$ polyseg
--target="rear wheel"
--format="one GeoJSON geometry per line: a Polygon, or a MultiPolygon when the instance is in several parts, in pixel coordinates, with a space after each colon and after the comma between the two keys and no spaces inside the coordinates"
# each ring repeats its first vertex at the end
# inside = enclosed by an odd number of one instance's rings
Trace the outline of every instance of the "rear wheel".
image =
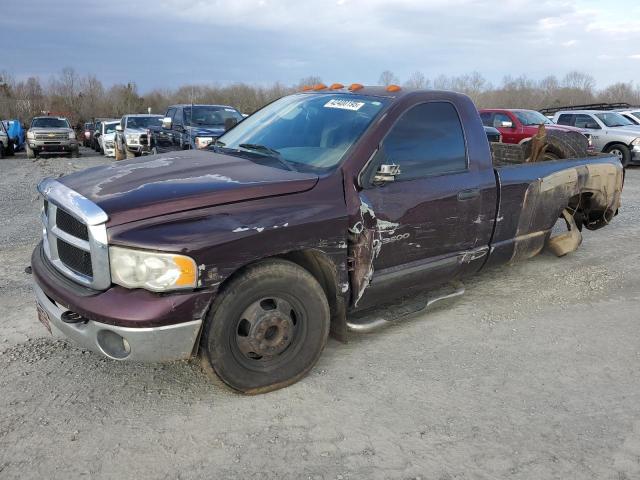
{"type": "Polygon", "coordinates": [[[249,267],[228,285],[214,303],[208,316],[202,338],[203,354],[219,377],[233,389],[250,394],[262,393],[284,387],[301,379],[316,363],[327,341],[330,321],[329,306],[322,287],[310,273],[296,264],[282,260],[269,260],[249,267]]]}
{"type": "Polygon", "coordinates": [[[629,148],[625,145],[621,144],[617,144],[610,147],[606,150],[606,153],[609,153],[618,157],[623,167],[627,167],[629,163],[631,155],[629,148]]]}

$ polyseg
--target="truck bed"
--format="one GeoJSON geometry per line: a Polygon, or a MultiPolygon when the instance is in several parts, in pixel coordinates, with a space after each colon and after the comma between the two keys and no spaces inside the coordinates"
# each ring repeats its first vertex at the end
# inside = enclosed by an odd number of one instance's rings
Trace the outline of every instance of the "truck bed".
{"type": "Polygon", "coordinates": [[[494,169],[499,189],[498,205],[494,232],[491,243],[494,251],[490,263],[501,263],[506,260],[513,261],[531,257],[540,252],[564,209],[568,208],[572,210],[580,228],[584,225],[588,229],[594,230],[607,224],[617,212],[623,183],[623,169],[617,157],[610,155],[591,155],[586,157],[530,163],[494,161],[494,169]]]}

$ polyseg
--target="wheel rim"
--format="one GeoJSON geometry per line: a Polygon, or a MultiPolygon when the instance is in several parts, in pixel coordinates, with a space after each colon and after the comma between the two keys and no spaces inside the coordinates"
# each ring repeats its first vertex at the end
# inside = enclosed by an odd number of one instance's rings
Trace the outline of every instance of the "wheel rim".
{"type": "Polygon", "coordinates": [[[292,299],[285,299],[279,296],[267,296],[253,302],[243,311],[235,325],[232,341],[232,349],[237,360],[244,366],[248,368],[261,370],[267,368],[274,368],[285,362],[297,353],[301,343],[299,339],[303,337],[305,328],[300,306],[293,306],[297,303],[292,299]]]}
{"type": "Polygon", "coordinates": [[[618,157],[618,158],[622,163],[624,160],[624,155],[622,151],[618,149],[613,149],[609,152],[612,154],[618,157]]]}

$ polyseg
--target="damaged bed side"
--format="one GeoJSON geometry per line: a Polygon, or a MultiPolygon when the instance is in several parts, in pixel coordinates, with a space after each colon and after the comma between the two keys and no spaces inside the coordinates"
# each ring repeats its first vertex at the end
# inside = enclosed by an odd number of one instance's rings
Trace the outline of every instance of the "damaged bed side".
{"type": "Polygon", "coordinates": [[[491,254],[487,264],[491,265],[522,260],[535,256],[546,246],[559,257],[576,250],[581,243],[583,227],[589,230],[596,230],[607,225],[618,212],[624,177],[624,171],[616,157],[604,156],[516,165],[496,168],[496,175],[499,184],[500,198],[497,217],[504,220],[497,223],[491,246],[491,254]],[[552,230],[559,218],[566,224],[567,231],[552,237],[552,230]]]}

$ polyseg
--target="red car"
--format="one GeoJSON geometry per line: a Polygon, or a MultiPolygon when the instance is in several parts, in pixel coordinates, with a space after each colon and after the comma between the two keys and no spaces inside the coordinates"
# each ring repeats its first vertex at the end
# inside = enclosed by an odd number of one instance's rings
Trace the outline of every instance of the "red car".
{"type": "MultiPolygon", "coordinates": [[[[479,111],[483,124],[498,129],[502,136],[503,143],[520,144],[526,143],[536,134],[540,124],[544,124],[546,129],[560,131],[576,131],[585,134],[584,130],[578,128],[556,124],[539,112],[533,110],[517,109],[481,109],[479,111]]],[[[591,149],[591,140],[589,143],[591,149]]]]}

